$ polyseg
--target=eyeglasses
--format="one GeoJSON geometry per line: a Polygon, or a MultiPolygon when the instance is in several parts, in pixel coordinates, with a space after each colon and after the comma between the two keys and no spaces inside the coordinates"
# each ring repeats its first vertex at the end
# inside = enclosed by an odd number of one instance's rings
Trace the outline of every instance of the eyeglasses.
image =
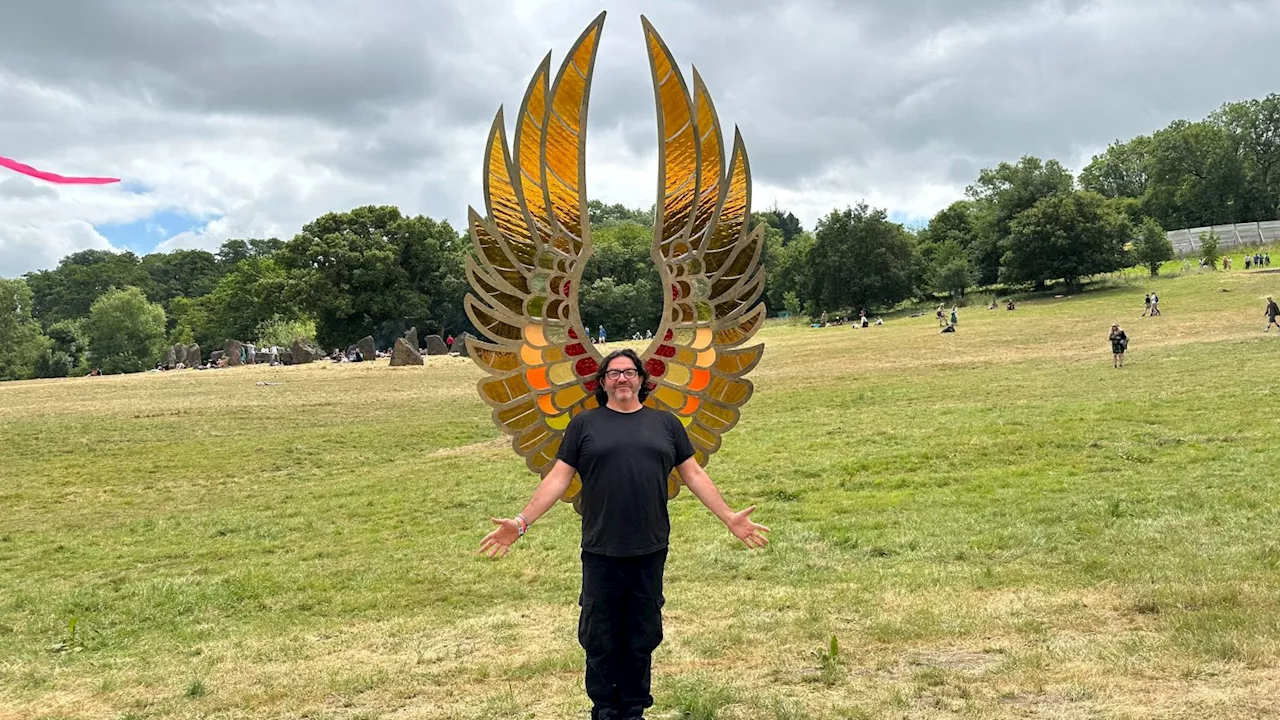
{"type": "Polygon", "coordinates": [[[611,380],[617,381],[621,376],[629,380],[636,378],[639,372],[634,368],[623,369],[625,370],[612,369],[605,371],[605,376],[611,380]]]}

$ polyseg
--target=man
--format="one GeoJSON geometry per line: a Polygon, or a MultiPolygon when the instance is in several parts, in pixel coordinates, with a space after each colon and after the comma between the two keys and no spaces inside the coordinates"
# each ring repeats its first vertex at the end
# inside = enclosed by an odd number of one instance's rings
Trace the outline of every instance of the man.
{"type": "Polygon", "coordinates": [[[1269,322],[1264,331],[1268,331],[1273,324],[1280,330],[1280,322],[1277,321],[1277,316],[1280,316],[1280,308],[1270,295],[1267,297],[1267,304],[1264,313],[1268,318],[1269,322]]]}
{"type": "Polygon", "coordinates": [[[596,370],[598,408],[579,413],[568,425],[554,465],[517,518],[490,518],[499,527],[482,539],[481,552],[498,559],[565,493],[576,471],[581,478],[582,582],[578,639],[586,654],[586,690],[593,703],[592,719],[643,718],[644,709],[654,704],[650,689],[652,654],[662,640],[661,609],[665,601],[662,584],[670,527],[667,505],[667,477],[675,467],[687,488],[749,548],[764,547],[769,529],[750,520],[754,505],[736,513],[725,503],[715,485],[697,462],[685,428],[673,414],[643,406],[649,375],[634,350],[622,349],[609,354],[596,370]]]}

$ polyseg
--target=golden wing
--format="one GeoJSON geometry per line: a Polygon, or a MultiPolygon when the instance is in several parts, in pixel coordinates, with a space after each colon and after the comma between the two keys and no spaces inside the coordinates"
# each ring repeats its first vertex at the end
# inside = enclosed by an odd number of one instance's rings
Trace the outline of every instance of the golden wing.
{"type": "MultiPolygon", "coordinates": [[[[740,348],[762,325],[766,310],[759,300],[765,275],[759,261],[763,245],[763,227],[746,232],[750,203],[750,171],[744,144],[736,129],[732,156],[726,174],[719,121],[705,85],[695,68],[693,97],[667,47],[647,19],[642,18],[657,103],[659,134],[659,168],[662,184],[656,210],[652,255],[664,285],[664,315],[658,332],[643,356],[651,379],[647,405],[675,413],[685,425],[702,466],[720,446],[722,435],[737,423],[741,406],[750,398],[754,386],[743,377],[759,363],[764,345],[740,348]]],[[[679,475],[673,472],[668,481],[669,497],[679,493],[679,475]]]]}
{"type": "MultiPolygon", "coordinates": [[[[544,59],[527,89],[516,124],[513,154],[509,154],[502,108],[495,118],[486,146],[484,181],[486,218],[469,209],[469,228],[477,256],[467,260],[467,276],[473,292],[465,298],[465,310],[474,325],[489,341],[472,340],[468,346],[472,359],[490,375],[477,383],[481,398],[492,407],[495,424],[513,437],[513,447],[532,471],[544,476],[552,467],[565,429],[573,415],[596,405],[594,376],[601,358],[589,341],[578,308],[579,286],[585,264],[592,252],[585,194],[585,132],[589,89],[605,13],[601,13],[582,33],[561,66],[553,84],[548,81],[550,54],[544,59]]],[[[582,487],[577,477],[561,499],[571,501],[582,487]]]]}

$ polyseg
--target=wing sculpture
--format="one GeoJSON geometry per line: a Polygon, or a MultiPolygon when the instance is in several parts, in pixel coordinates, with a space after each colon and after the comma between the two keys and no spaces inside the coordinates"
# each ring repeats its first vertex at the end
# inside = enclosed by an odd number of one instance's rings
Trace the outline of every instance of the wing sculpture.
{"type": "MultiPolygon", "coordinates": [[[[563,62],[553,82],[549,82],[550,55],[543,60],[527,90],[515,126],[514,144],[508,146],[501,107],[489,134],[484,167],[485,217],[470,209],[469,226],[477,257],[468,261],[467,274],[473,292],[465,300],[466,313],[486,341],[470,340],[470,356],[489,374],[477,384],[482,399],[493,408],[494,423],[513,437],[513,447],[533,472],[543,476],[552,468],[563,432],[573,416],[596,405],[594,376],[602,358],[590,342],[578,309],[579,283],[592,249],[585,188],[585,137],[589,89],[605,13],[601,13],[583,32],[563,62]]],[[[687,428],[699,463],[706,465],[754,389],[744,376],[760,361],[764,345],[742,348],[763,323],[762,228],[747,233],[750,199],[749,163],[737,130],[727,169],[719,122],[705,85],[695,69],[692,95],[670,52],[646,18],[642,19],[657,103],[659,150],[659,191],[651,252],[665,290],[663,316],[657,334],[642,356],[651,377],[646,405],[675,413],[687,428]]],[[[576,477],[562,499],[574,503],[582,486],[576,477]]],[[[668,480],[669,497],[679,493],[679,477],[675,472],[668,480]]]]}

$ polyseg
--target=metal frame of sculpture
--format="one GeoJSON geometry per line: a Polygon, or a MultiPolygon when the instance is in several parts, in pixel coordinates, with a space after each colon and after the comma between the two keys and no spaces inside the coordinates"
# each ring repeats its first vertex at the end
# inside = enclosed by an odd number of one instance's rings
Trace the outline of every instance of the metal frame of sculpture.
{"type": "MultiPolygon", "coordinates": [[[[509,146],[501,106],[493,122],[485,151],[483,184],[487,217],[469,208],[469,226],[477,257],[468,259],[467,274],[472,291],[464,302],[469,319],[488,340],[470,339],[471,358],[489,374],[477,383],[481,398],[493,408],[493,418],[534,473],[544,476],[552,468],[563,433],[573,415],[597,406],[595,374],[602,360],[581,320],[578,304],[581,277],[592,248],[586,193],[585,137],[589,91],[605,12],[582,32],[551,82],[549,53],[542,61],[526,91],[509,146]]],[[[764,227],[748,232],[751,176],[745,147],[737,127],[727,167],[718,118],[700,74],[694,68],[692,95],[670,51],[646,18],[641,17],[657,104],[659,163],[658,193],[651,253],[666,292],[660,328],[641,356],[651,377],[646,405],[673,412],[686,427],[701,465],[720,447],[722,435],[734,426],[754,387],[743,377],[759,363],[764,344],[742,347],[762,325],[766,310],[758,301],[765,277],[760,264],[764,227]]],[[[561,500],[576,503],[581,483],[576,476],[561,500]]],[[[668,478],[669,498],[679,493],[679,475],[668,478]]]]}

